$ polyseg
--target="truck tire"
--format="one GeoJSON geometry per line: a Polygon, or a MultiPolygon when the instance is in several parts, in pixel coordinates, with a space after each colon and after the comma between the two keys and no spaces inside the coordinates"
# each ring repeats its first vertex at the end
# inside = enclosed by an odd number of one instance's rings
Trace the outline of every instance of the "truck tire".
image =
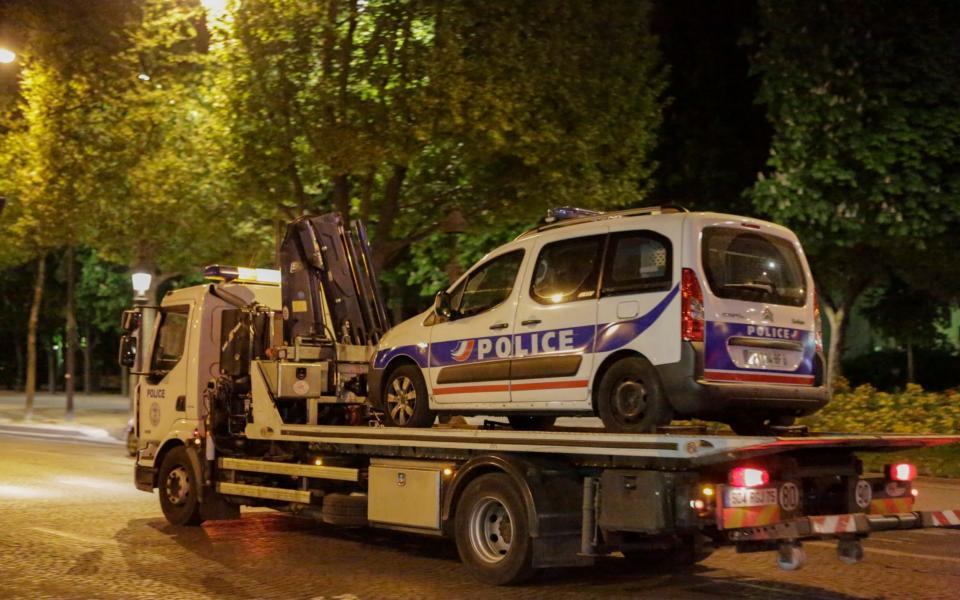
{"type": "Polygon", "coordinates": [[[535,431],[546,429],[554,425],[557,417],[551,416],[512,415],[507,417],[510,425],[514,430],[535,431]]]}
{"type": "Polygon", "coordinates": [[[455,515],[455,535],[458,553],[467,570],[479,580],[492,585],[506,585],[520,583],[530,578],[535,572],[532,566],[532,540],[529,534],[528,518],[521,494],[508,475],[501,473],[490,473],[481,476],[468,484],[457,504],[455,515]]]}
{"type": "Polygon", "coordinates": [[[623,433],[654,433],[659,426],[668,425],[672,418],[672,409],[664,393],[655,369],[649,361],[640,357],[627,357],[616,362],[603,374],[598,390],[597,411],[607,431],[623,433]]]}
{"type": "Polygon", "coordinates": [[[196,526],[201,524],[203,520],[200,514],[200,508],[198,496],[198,482],[186,450],[183,446],[177,446],[169,451],[164,458],[158,476],[158,489],[162,512],[170,524],[177,526],[196,526]]]}
{"type": "Polygon", "coordinates": [[[430,410],[427,389],[419,367],[409,364],[398,367],[391,371],[385,383],[383,396],[384,414],[385,421],[388,426],[403,427],[428,427],[432,425],[435,419],[435,413],[430,410]]]}
{"type": "Polygon", "coordinates": [[[366,495],[353,495],[336,493],[324,496],[322,507],[322,522],[333,525],[359,527],[367,526],[367,508],[368,504],[366,495]]]}

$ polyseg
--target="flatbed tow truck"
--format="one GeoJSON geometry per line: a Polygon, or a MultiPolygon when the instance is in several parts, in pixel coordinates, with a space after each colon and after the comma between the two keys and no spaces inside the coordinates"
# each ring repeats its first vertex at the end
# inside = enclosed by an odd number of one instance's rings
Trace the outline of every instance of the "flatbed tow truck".
{"type": "Polygon", "coordinates": [[[960,526],[960,510],[913,511],[915,467],[905,463],[888,465],[882,475],[866,476],[856,453],[890,451],[960,442],[959,436],[811,434],[802,427],[779,428],[764,436],[709,435],[701,428],[666,427],[653,434],[616,434],[581,427],[519,432],[490,421],[479,427],[442,425],[424,429],[384,428],[366,404],[365,376],[374,342],[387,326],[372,273],[364,261],[366,249],[362,227],[348,231],[337,218],[301,219],[288,228],[283,266],[302,278],[299,284],[284,279],[283,293],[271,274],[213,272],[227,281],[170,292],[163,300],[154,332],[140,332],[137,312],[125,312],[121,363],[140,363],[136,425],[139,442],[135,478],[138,489],[158,492],[164,516],[176,526],[199,525],[203,520],[240,518],[240,506],[263,506],[342,526],[384,528],[453,538],[463,563],[478,580],[490,584],[517,584],[544,568],[591,565],[597,558],[618,553],[641,564],[676,568],[703,560],[716,548],[732,545],[739,552],[774,551],[779,567],[792,570],[804,566],[803,540],[836,539],[839,559],[852,564],[863,559],[861,540],[876,531],[960,526]],[[291,323],[294,308],[311,311],[320,327],[291,323]],[[144,335],[145,356],[136,357],[133,334],[144,335]],[[337,272],[348,273],[347,284],[335,289],[337,272]]]}

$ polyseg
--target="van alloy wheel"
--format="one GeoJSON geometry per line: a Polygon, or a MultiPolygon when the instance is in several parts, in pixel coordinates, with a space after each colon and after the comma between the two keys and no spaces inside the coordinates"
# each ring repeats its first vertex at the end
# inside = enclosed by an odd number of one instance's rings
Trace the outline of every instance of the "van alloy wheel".
{"type": "Polygon", "coordinates": [[[407,424],[413,415],[416,404],[417,398],[416,390],[413,381],[408,377],[400,376],[395,378],[387,392],[386,398],[387,402],[387,408],[393,421],[398,425],[403,426],[407,424]]]}
{"type": "Polygon", "coordinates": [[[646,399],[646,388],[642,382],[626,380],[617,385],[614,399],[615,409],[625,422],[632,422],[642,419],[647,404],[646,399]]]}

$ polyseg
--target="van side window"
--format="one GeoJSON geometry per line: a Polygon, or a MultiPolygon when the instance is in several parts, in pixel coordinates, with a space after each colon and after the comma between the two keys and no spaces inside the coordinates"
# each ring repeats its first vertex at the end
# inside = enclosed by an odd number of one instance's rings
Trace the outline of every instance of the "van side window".
{"type": "Polygon", "coordinates": [[[160,323],[156,338],[155,346],[151,355],[150,371],[169,372],[178,363],[184,352],[188,321],[189,305],[165,307],[160,309],[158,316],[160,323]]]}
{"type": "Polygon", "coordinates": [[[557,304],[592,298],[596,297],[597,288],[605,236],[597,235],[553,242],[544,246],[538,256],[532,279],[530,292],[533,299],[542,304],[557,304]]]}
{"type": "Polygon", "coordinates": [[[615,233],[611,235],[604,272],[601,294],[605,296],[639,292],[665,291],[670,289],[672,281],[672,246],[666,237],[649,231],[615,233]]]}
{"type": "Polygon", "coordinates": [[[524,254],[524,250],[516,250],[495,258],[474,270],[451,294],[451,307],[462,317],[474,315],[492,308],[506,300],[512,291],[524,254]]]}

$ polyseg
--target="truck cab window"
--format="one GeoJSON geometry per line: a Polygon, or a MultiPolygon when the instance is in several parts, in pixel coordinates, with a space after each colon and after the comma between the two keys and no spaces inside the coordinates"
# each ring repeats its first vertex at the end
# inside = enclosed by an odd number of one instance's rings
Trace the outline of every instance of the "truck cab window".
{"type": "Polygon", "coordinates": [[[517,250],[497,257],[476,269],[451,293],[451,304],[455,311],[462,317],[474,315],[490,309],[506,300],[512,291],[524,253],[523,250],[517,250]]]}
{"type": "Polygon", "coordinates": [[[186,335],[188,322],[189,306],[183,306],[161,307],[158,316],[160,322],[155,344],[151,357],[150,371],[168,372],[178,363],[184,352],[186,335]]]}

